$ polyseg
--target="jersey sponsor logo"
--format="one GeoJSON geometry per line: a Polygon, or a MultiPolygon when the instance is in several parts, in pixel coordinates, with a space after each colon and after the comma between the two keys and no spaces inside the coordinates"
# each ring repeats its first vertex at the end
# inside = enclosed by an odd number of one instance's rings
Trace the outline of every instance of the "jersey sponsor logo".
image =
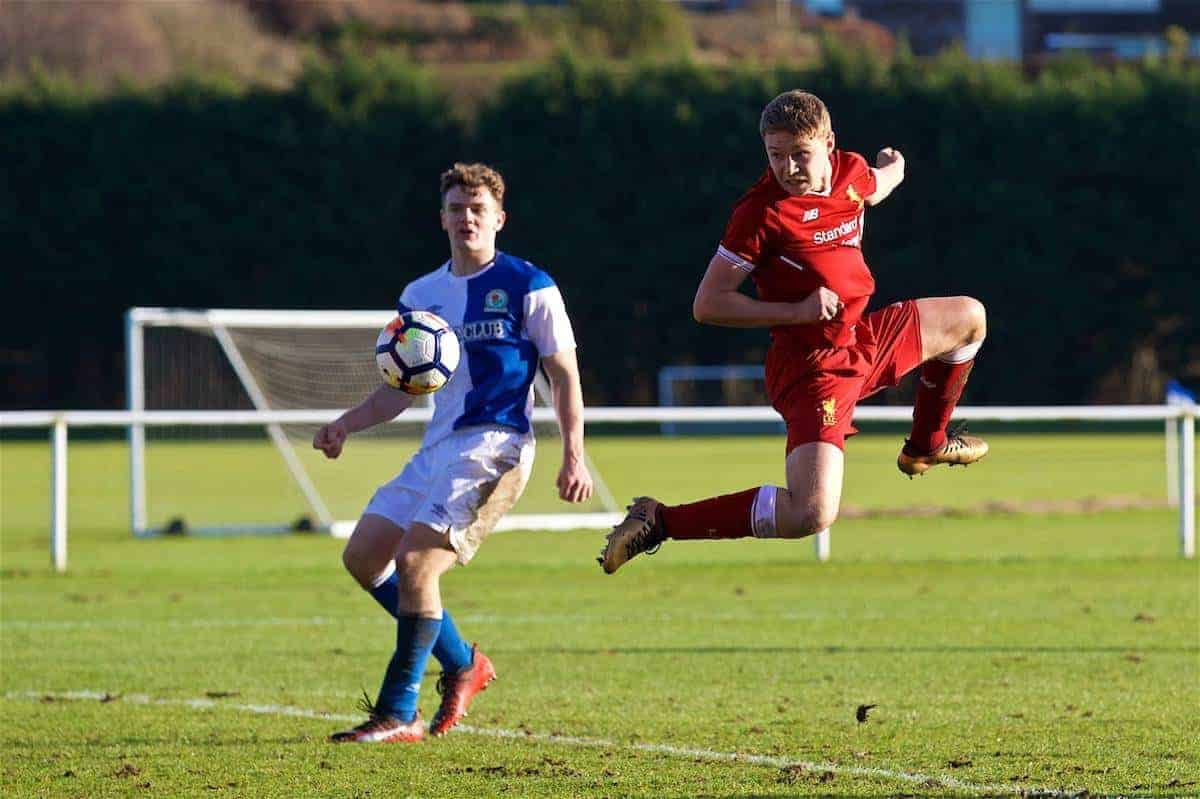
{"type": "Polygon", "coordinates": [[[837,417],[836,398],[830,398],[821,401],[820,408],[822,415],[822,427],[828,427],[837,425],[837,417]]]}
{"type": "MultiPolygon", "coordinates": [[[[833,228],[816,232],[813,237],[814,244],[823,244],[832,242],[857,230],[859,226],[859,218],[855,217],[833,228]]],[[[857,236],[855,243],[857,245],[857,236]]]]}
{"type": "Polygon", "coordinates": [[[462,328],[458,330],[460,338],[465,342],[489,339],[502,339],[507,337],[506,323],[502,320],[497,319],[463,323],[462,328]]]}
{"type": "Polygon", "coordinates": [[[484,299],[484,312],[505,313],[508,311],[508,305],[509,299],[507,293],[501,289],[495,289],[487,293],[484,299]]]}
{"type": "Polygon", "coordinates": [[[802,218],[802,222],[809,222],[817,220],[819,216],[819,208],[812,208],[804,211],[802,218]]]}

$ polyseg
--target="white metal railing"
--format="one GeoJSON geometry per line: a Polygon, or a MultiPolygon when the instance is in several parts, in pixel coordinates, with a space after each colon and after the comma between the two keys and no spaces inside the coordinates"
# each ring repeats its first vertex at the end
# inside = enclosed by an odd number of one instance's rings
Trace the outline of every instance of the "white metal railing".
{"type": "MultiPolygon", "coordinates": [[[[313,410],[171,411],[0,411],[0,427],[49,427],[61,418],[72,427],[122,427],[133,424],[169,426],[300,424],[322,424],[342,413],[340,409],[313,410]]],[[[1104,406],[965,406],[955,409],[955,419],[1012,422],[1055,421],[1097,421],[1124,422],[1193,419],[1200,415],[1200,405],[1108,405],[1104,406]]],[[[586,420],[591,423],[736,422],[779,422],[778,412],[767,406],[715,407],[646,407],[594,407],[586,409],[586,420]]],[[[912,408],[904,406],[860,406],[855,409],[854,420],[869,422],[907,422],[912,420],[912,408]]],[[[428,422],[432,418],[433,408],[410,408],[394,421],[398,423],[428,422]]],[[[533,412],[534,422],[553,422],[556,418],[552,408],[536,407],[533,412]]]]}
{"type": "MultiPolygon", "coordinates": [[[[263,426],[275,424],[322,424],[339,415],[335,410],[238,411],[20,411],[0,412],[0,428],[50,428],[52,449],[51,554],[56,570],[66,569],[67,497],[67,452],[69,427],[126,427],[139,430],[145,426],[194,426],[217,425],[263,426]]],[[[1095,421],[1128,422],[1154,420],[1173,422],[1178,426],[1178,478],[1180,554],[1185,558],[1195,557],[1196,506],[1195,422],[1200,410],[1196,404],[1163,405],[1000,407],[959,407],[954,416],[959,419],[1021,422],[1040,421],[1095,421]]],[[[586,410],[586,421],[591,423],[738,422],[777,422],[778,414],[770,407],[597,407],[586,410]]],[[[855,421],[911,421],[912,408],[903,407],[862,406],[855,410],[855,421]]],[[[397,418],[396,423],[428,422],[433,409],[415,407],[397,418]]],[[[556,419],[551,408],[534,408],[534,421],[542,422],[556,419]]],[[[823,542],[817,541],[819,555],[823,542]]]]}

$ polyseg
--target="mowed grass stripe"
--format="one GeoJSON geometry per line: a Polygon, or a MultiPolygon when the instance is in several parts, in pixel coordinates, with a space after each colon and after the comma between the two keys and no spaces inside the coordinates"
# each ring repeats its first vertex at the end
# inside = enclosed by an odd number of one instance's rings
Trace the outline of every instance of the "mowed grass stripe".
{"type": "MultiPolygon", "coordinates": [[[[1034,793],[1041,796],[1060,796],[1059,792],[1022,785],[991,785],[970,783],[945,774],[934,775],[874,767],[846,766],[835,763],[806,761],[802,759],[740,752],[724,752],[706,749],[637,742],[623,743],[606,739],[529,731],[480,727],[460,723],[456,733],[522,741],[533,741],[571,747],[630,750],[696,760],[723,761],[767,766],[781,769],[798,768],[810,771],[877,778],[921,785],[925,788],[947,788],[965,792],[1009,795],[1034,793]]],[[[232,703],[209,698],[171,699],[154,698],[140,694],[123,695],[92,690],[55,692],[9,692],[4,697],[9,700],[122,702],[135,705],[178,706],[196,710],[226,710],[246,713],[349,722],[361,721],[362,717],[280,705],[232,703]]]]}

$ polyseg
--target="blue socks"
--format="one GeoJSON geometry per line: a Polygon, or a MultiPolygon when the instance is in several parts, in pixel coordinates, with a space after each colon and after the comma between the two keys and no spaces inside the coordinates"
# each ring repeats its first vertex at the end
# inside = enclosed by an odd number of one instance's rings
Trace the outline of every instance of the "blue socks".
{"type": "Polygon", "coordinates": [[[421,683],[427,660],[442,627],[443,620],[416,616],[400,615],[397,619],[397,646],[388,667],[375,706],[376,712],[408,722],[415,718],[421,683]]]}
{"type": "Polygon", "coordinates": [[[470,666],[473,658],[472,648],[462,639],[450,614],[447,610],[443,609],[443,616],[439,635],[432,649],[432,654],[439,662],[447,673],[456,673],[470,666]]]}
{"type": "Polygon", "coordinates": [[[396,571],[392,571],[382,583],[368,590],[371,596],[394,618],[398,618],[398,579],[396,571]]]}
{"type": "MultiPolygon", "coordinates": [[[[440,632],[431,652],[447,673],[454,673],[470,666],[472,661],[471,647],[462,639],[449,612],[444,609],[440,632]]],[[[396,572],[392,572],[381,584],[369,590],[370,594],[389,614],[398,619],[398,578],[396,572]]]]}

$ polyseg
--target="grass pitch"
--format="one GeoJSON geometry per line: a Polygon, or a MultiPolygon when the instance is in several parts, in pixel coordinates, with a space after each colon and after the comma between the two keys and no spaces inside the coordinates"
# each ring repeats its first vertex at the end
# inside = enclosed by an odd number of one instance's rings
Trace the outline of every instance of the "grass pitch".
{"type": "MultiPolygon", "coordinates": [[[[1172,510],[847,520],[834,529],[834,562],[817,565],[806,542],[674,543],[608,577],[592,562],[602,535],[506,533],[488,540],[476,562],[444,579],[444,597],[464,633],[491,655],[501,676],[471,710],[470,729],[415,746],[333,747],[323,737],[351,720],[360,688],[374,694],[393,645],[390,620],[340,571],[339,542],[322,537],[132,540],[127,533],[120,447],[73,444],[71,573],[56,577],[47,570],[44,444],[0,444],[2,740],[4,796],[630,796],[985,795],[1045,791],[1180,796],[1200,794],[1200,751],[1195,730],[1200,694],[1200,571],[1177,557],[1172,510]],[[876,704],[863,724],[854,710],[876,704]]],[[[929,503],[969,509],[993,497],[1162,496],[1161,437],[1077,436],[1061,442],[1045,436],[996,446],[987,464],[908,482],[893,472],[894,438],[864,438],[851,445],[846,500],[869,508],[929,503]]],[[[641,457],[660,465],[640,480],[623,468],[607,474],[619,496],[650,487],[673,501],[779,478],[779,440],[742,439],[654,453],[626,438],[593,442],[595,460],[641,457]]],[[[192,476],[205,496],[235,495],[231,466],[213,454],[192,476]]],[[[421,701],[427,719],[436,707],[433,663],[421,701]]],[[[543,468],[558,454],[545,447],[543,468]]]]}

